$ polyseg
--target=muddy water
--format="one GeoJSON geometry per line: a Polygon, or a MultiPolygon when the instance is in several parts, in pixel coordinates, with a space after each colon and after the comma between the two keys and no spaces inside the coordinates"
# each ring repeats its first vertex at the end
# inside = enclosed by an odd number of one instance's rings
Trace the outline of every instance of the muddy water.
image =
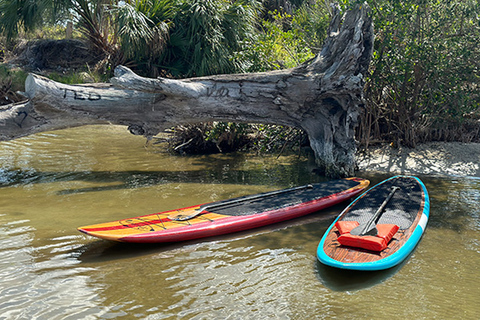
{"type": "MultiPolygon", "coordinates": [[[[172,245],[146,246],[119,244],[94,239],[75,231],[78,226],[120,219],[205,202],[321,181],[320,177],[311,174],[312,161],[295,156],[275,157],[240,154],[191,157],[170,156],[159,148],[145,147],[145,140],[131,135],[123,127],[99,126],[72,129],[36,135],[0,144],[0,319],[329,319],[412,319],[476,319],[480,317],[480,180],[471,178],[421,177],[429,191],[432,203],[430,220],[423,239],[409,259],[400,266],[383,272],[356,273],[333,270],[320,265],[315,259],[316,248],[322,234],[343,206],[337,206],[321,213],[260,229],[227,236],[172,245]]],[[[376,183],[389,176],[358,173],[376,183]]]]}

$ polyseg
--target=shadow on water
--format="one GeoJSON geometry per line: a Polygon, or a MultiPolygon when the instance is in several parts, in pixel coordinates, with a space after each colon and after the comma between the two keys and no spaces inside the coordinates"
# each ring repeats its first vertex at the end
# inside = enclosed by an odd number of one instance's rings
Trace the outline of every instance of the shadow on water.
{"type": "Polygon", "coordinates": [[[377,285],[384,282],[395,275],[404,265],[408,261],[409,257],[400,264],[394,267],[385,270],[375,271],[363,271],[339,269],[324,265],[317,260],[316,263],[315,268],[317,276],[322,284],[333,291],[354,291],[366,289],[377,285]]]}
{"type": "MultiPolygon", "coordinates": [[[[317,276],[322,284],[334,291],[356,291],[370,288],[382,283],[392,277],[403,268],[403,267],[410,259],[418,247],[416,245],[415,247],[402,262],[391,268],[377,271],[364,271],[341,269],[328,266],[323,264],[318,260],[316,260],[315,268],[317,276]]],[[[423,236],[422,237],[418,243],[422,242],[423,236]]]]}
{"type": "Polygon", "coordinates": [[[124,243],[102,240],[94,240],[94,241],[73,250],[71,254],[84,263],[101,263],[107,261],[119,260],[140,257],[148,255],[171,251],[172,251],[188,244],[186,242],[159,244],[146,244],[124,243]]]}

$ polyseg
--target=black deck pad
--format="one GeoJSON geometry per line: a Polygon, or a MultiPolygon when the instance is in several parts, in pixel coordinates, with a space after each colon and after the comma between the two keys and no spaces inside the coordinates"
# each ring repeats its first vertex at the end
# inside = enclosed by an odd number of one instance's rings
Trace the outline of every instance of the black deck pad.
{"type": "MultiPolygon", "coordinates": [[[[213,209],[210,211],[220,214],[236,216],[256,214],[302,203],[325,197],[354,187],[360,183],[352,180],[333,180],[328,182],[311,184],[314,188],[307,188],[258,199],[235,204],[213,209]]],[[[231,201],[233,200],[231,199],[215,203],[215,205],[231,201]]],[[[250,196],[236,198],[238,199],[246,198],[250,196]]]]}
{"type": "Polygon", "coordinates": [[[361,224],[367,223],[391,192],[393,186],[400,187],[387,204],[381,216],[377,222],[379,224],[394,224],[398,225],[400,229],[406,229],[410,227],[415,219],[422,205],[422,189],[416,178],[400,177],[389,180],[367,192],[363,197],[359,199],[343,219],[346,221],[357,221],[361,224]]]}

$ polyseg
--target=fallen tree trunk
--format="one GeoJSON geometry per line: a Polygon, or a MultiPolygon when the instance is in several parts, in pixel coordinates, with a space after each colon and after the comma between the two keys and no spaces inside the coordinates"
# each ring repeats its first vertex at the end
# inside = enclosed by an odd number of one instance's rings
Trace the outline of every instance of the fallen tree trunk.
{"type": "Polygon", "coordinates": [[[165,129],[179,124],[220,121],[275,124],[302,128],[308,134],[311,146],[315,153],[317,164],[327,176],[350,176],[354,174],[356,145],[354,138],[354,130],[358,123],[363,103],[363,92],[364,76],[368,68],[373,46],[373,27],[368,6],[364,4],[357,6],[342,16],[337,9],[329,28],[328,35],[322,50],[315,58],[293,69],[250,74],[221,75],[180,80],[162,78],[154,79],[140,77],[124,66],[117,67],[110,84],[64,85],[34,74],[29,75],[26,81],[27,102],[7,106],[0,110],[0,140],[8,140],[38,132],[90,124],[107,123],[127,125],[131,133],[151,137],[165,129]]]}

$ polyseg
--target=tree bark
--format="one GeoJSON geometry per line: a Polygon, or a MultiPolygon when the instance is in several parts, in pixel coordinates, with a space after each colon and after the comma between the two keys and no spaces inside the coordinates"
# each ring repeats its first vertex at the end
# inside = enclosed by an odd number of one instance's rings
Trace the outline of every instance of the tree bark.
{"type": "Polygon", "coordinates": [[[150,137],[169,127],[181,124],[216,121],[276,124],[302,128],[307,133],[319,167],[328,177],[354,175],[356,144],[353,134],[363,107],[363,87],[373,48],[373,26],[368,5],[360,3],[342,16],[336,8],[323,49],[317,56],[296,68],[262,73],[223,75],[176,80],[164,78],[153,79],[140,77],[127,68],[120,66],[115,69],[115,77],[111,79],[110,84],[64,85],[31,73],[26,80],[26,95],[29,99],[24,103],[9,105],[0,109],[0,140],[8,140],[39,132],[91,124],[108,123],[127,125],[131,133],[150,137]]]}

